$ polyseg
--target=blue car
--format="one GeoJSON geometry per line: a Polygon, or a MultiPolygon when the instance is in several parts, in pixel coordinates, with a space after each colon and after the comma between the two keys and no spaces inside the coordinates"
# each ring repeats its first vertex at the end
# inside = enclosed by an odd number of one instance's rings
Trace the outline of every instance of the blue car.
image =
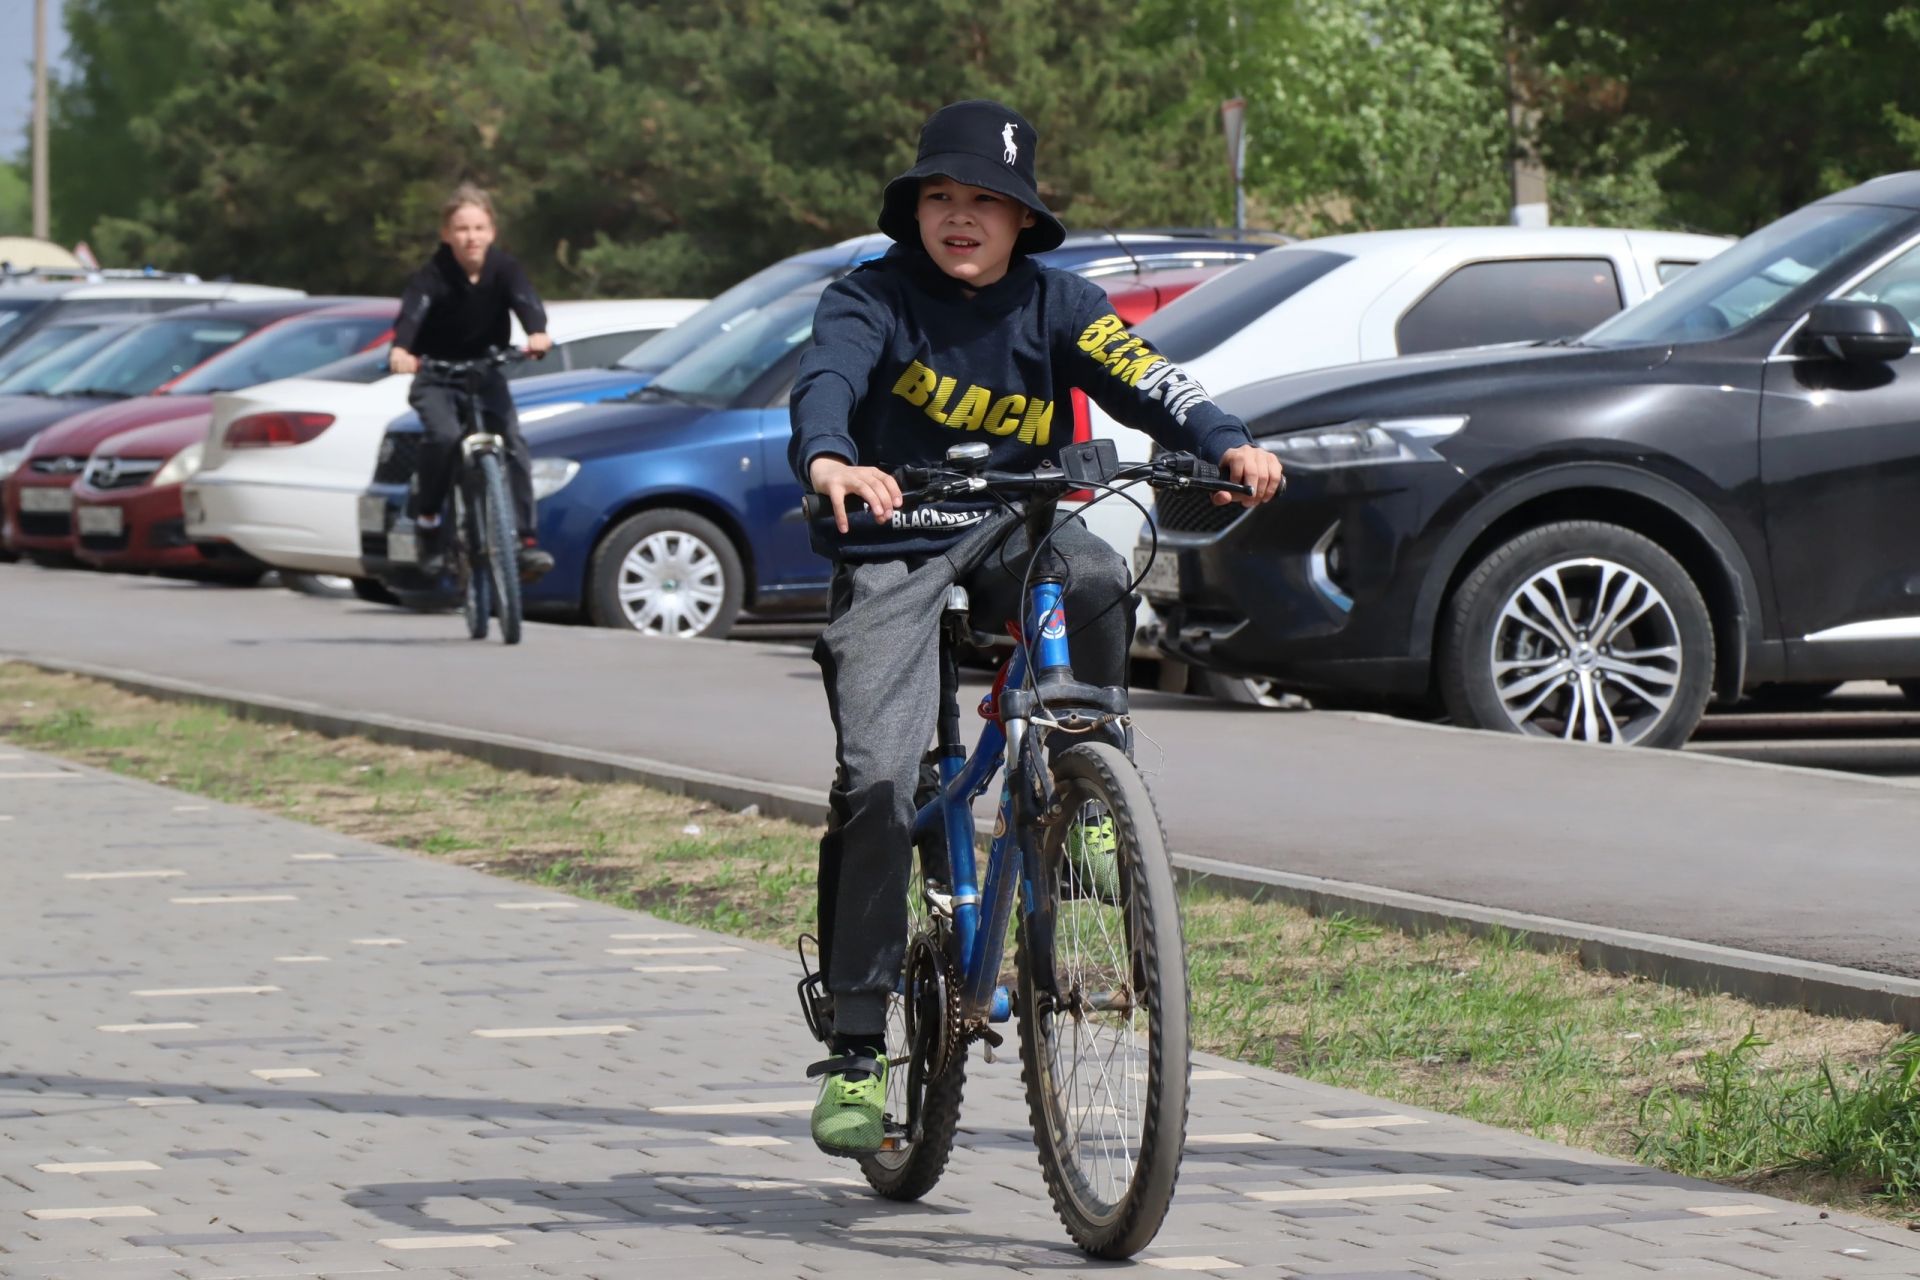
{"type": "MultiPolygon", "coordinates": [[[[800,487],[787,468],[788,395],[810,333],[814,309],[825,286],[891,242],[872,236],[785,260],[729,290],[679,326],[645,343],[614,369],[523,378],[511,385],[533,453],[540,542],[556,559],[555,569],[524,592],[528,612],[582,616],[595,623],[669,637],[724,637],[744,611],[759,616],[824,612],[829,566],[811,552],[799,509],[800,487]],[[674,359],[656,369],[663,348],[674,359]]],[[[1249,258],[1284,239],[1175,232],[1124,232],[1071,238],[1045,260],[1086,274],[1111,288],[1167,268],[1223,267],[1249,258]]],[[[419,428],[410,416],[390,425],[370,492],[386,496],[390,527],[403,503],[419,428]]],[[[367,572],[403,594],[425,585],[413,565],[389,558],[386,534],[362,534],[367,572]]]]}

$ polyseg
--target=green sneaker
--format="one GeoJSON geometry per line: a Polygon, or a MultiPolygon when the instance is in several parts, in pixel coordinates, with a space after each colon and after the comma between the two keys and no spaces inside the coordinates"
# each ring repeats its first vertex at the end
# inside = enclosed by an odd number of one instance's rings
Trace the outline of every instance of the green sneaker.
{"type": "Polygon", "coordinates": [[[1077,823],[1069,829],[1066,842],[1067,872],[1062,888],[1063,895],[1116,903],[1119,899],[1119,883],[1117,863],[1117,841],[1113,819],[1106,816],[1089,823],[1077,823]]]}
{"type": "Polygon", "coordinates": [[[878,1053],[869,1057],[850,1054],[810,1066],[808,1075],[823,1074],[821,1092],[811,1114],[811,1134],[818,1148],[832,1156],[861,1156],[881,1151],[885,1137],[884,1108],[889,1061],[878,1053]]]}

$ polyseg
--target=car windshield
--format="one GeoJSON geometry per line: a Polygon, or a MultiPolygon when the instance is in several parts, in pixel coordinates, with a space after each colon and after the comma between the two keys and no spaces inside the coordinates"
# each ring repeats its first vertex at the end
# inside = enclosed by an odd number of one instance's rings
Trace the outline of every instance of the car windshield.
{"type": "Polygon", "coordinates": [[[19,332],[21,324],[34,311],[45,304],[46,299],[28,298],[0,299],[0,345],[8,342],[19,332]]]}
{"type": "Polygon", "coordinates": [[[358,384],[370,384],[392,376],[389,366],[389,350],[385,345],[372,351],[362,352],[308,371],[301,375],[305,379],[358,384]]]}
{"type": "Polygon", "coordinates": [[[368,315],[303,318],[275,324],[206,361],[169,389],[174,394],[204,394],[235,390],[301,374],[354,354],[386,333],[392,326],[391,316],[368,315]]]}
{"type": "Polygon", "coordinates": [[[36,331],[25,335],[15,344],[0,352],[0,381],[69,343],[92,333],[97,326],[55,323],[43,326],[36,331]]]}
{"type": "Polygon", "coordinates": [[[78,366],[127,331],[127,325],[114,324],[97,326],[51,351],[43,353],[38,359],[20,367],[0,381],[0,394],[44,394],[78,366]]]}
{"type": "Polygon", "coordinates": [[[739,324],[660,374],[643,394],[715,404],[730,403],[783,358],[809,340],[821,290],[809,287],[761,308],[739,324]]]}
{"type": "Polygon", "coordinates": [[[253,324],[210,317],[163,318],[142,325],[121,335],[48,389],[55,395],[89,395],[119,397],[144,395],[227,348],[254,330],[253,324]]]}
{"type": "Polygon", "coordinates": [[[1676,279],[1646,301],[1606,321],[1579,340],[1582,345],[1668,344],[1712,339],[1754,322],[1791,298],[1797,303],[1805,288],[1835,264],[1873,242],[1890,238],[1915,216],[1910,211],[1879,206],[1817,205],[1801,209],[1763,228],[1676,279]]]}
{"type": "Polygon", "coordinates": [[[770,303],[785,297],[797,288],[833,274],[838,268],[814,263],[781,262],[760,271],[717,296],[686,319],[641,344],[618,361],[616,367],[630,371],[653,374],[661,373],[714,339],[739,327],[770,303]]]}

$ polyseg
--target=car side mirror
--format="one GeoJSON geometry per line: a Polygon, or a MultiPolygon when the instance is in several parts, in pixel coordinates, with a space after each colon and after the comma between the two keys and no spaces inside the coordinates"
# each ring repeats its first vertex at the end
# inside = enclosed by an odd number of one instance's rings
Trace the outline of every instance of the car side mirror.
{"type": "Polygon", "coordinates": [[[1908,354],[1913,345],[1912,331],[1903,314],[1889,304],[1852,301],[1822,302],[1813,308],[1800,336],[1800,347],[1805,354],[1854,363],[1883,363],[1897,360],[1908,354]]]}

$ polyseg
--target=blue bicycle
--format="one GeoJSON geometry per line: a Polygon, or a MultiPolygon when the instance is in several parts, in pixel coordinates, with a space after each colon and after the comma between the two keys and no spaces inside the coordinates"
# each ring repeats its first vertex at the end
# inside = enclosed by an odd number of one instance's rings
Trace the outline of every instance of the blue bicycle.
{"type": "MultiPolygon", "coordinates": [[[[996,1025],[1018,1018],[1024,1081],[1039,1158],[1055,1209],[1078,1247],[1099,1258],[1129,1258],[1153,1239],[1170,1205],[1182,1154],[1188,1096],[1188,989],[1181,926],[1164,834],[1148,789],[1126,751],[1127,691],[1074,680],[1063,600],[1067,566],[1050,544],[1059,500],[1077,489],[1118,493],[1131,485],[1248,493],[1187,454],[1121,467],[1108,440],[1070,446],[1058,467],[1026,473],[989,473],[985,444],[956,445],[942,468],[902,468],[896,475],[908,504],[990,492],[1008,501],[1007,532],[1023,522],[1032,553],[1024,581],[1028,606],[1016,645],[979,710],[988,722],[970,756],[961,737],[957,652],[969,636],[967,592],[953,587],[942,621],[941,698],[937,743],[921,772],[906,966],[889,1015],[887,1136],[883,1150],[859,1160],[869,1184],[888,1199],[915,1200],[929,1193],[945,1169],[958,1125],[967,1050],[973,1042],[1004,1043],[996,1025]],[[972,807],[1005,767],[984,881],[978,875],[972,807]],[[1020,907],[1012,984],[1001,967],[1017,889],[1020,907]]],[[[816,1037],[830,1038],[831,1003],[815,973],[800,981],[803,1010],[816,1037]]]]}

